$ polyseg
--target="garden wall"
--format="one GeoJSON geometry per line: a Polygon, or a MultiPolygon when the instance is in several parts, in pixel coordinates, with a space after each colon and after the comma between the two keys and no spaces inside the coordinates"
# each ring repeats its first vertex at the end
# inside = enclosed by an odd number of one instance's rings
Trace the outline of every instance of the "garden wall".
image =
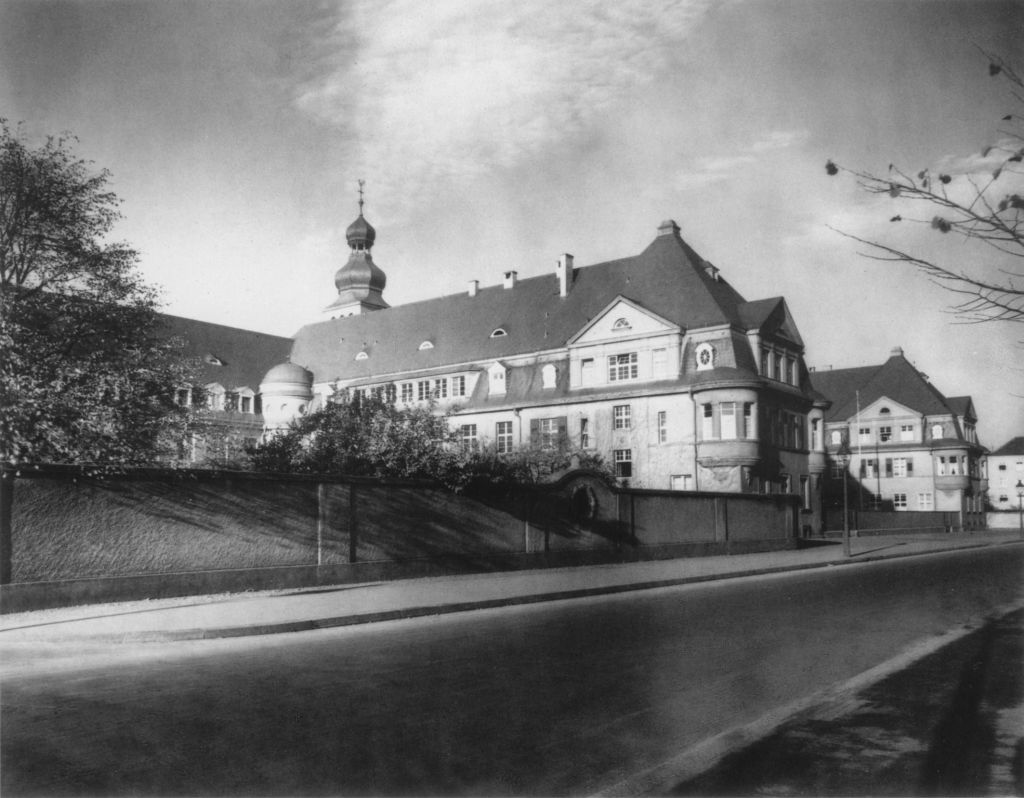
{"type": "Polygon", "coordinates": [[[80,468],[50,467],[2,474],[0,587],[4,612],[59,605],[242,590],[299,587],[454,573],[585,564],[788,547],[796,545],[796,497],[620,490],[585,472],[574,472],[553,485],[456,495],[435,484],[361,479],[334,479],[180,470],[142,470],[107,474],[80,468]]]}

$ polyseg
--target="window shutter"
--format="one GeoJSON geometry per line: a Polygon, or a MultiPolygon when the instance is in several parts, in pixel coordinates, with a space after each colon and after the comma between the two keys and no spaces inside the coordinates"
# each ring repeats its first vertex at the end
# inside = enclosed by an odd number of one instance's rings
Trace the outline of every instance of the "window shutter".
{"type": "Polygon", "coordinates": [[[893,477],[893,463],[892,458],[885,458],[885,477],[893,477]]]}
{"type": "Polygon", "coordinates": [[[861,459],[860,466],[860,477],[863,478],[866,476],[866,461],[861,459]]]}
{"type": "Polygon", "coordinates": [[[530,424],[530,442],[532,446],[540,446],[540,419],[531,419],[530,424]]]}
{"type": "Polygon", "coordinates": [[[567,416],[557,417],[556,423],[559,446],[566,446],[568,443],[567,416]]]}
{"type": "Polygon", "coordinates": [[[906,475],[909,477],[913,475],[913,458],[907,458],[906,463],[906,475]]]}

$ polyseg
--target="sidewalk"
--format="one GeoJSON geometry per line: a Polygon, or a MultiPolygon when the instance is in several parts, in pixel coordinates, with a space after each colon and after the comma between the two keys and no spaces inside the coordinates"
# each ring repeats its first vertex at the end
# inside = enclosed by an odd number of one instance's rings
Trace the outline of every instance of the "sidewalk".
{"type": "Polygon", "coordinates": [[[301,631],[654,588],[728,578],[824,567],[838,567],[896,557],[926,554],[960,548],[1022,543],[1017,530],[994,530],[961,535],[929,535],[853,538],[851,558],[844,560],[838,541],[792,551],[654,561],[596,566],[480,574],[361,584],[293,591],[275,591],[73,607],[0,616],[0,646],[22,643],[76,641],[114,643],[207,639],[301,631]]]}

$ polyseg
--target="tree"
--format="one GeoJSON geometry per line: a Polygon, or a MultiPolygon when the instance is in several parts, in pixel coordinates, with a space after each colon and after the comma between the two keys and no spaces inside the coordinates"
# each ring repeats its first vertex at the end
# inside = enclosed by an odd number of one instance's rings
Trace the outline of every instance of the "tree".
{"type": "Polygon", "coordinates": [[[951,235],[970,244],[980,245],[982,250],[970,247],[945,248],[946,261],[920,251],[915,254],[907,247],[887,244],[839,231],[844,235],[868,247],[865,257],[915,267],[935,283],[958,295],[950,309],[962,322],[1024,321],[1024,225],[1024,186],[1021,167],[1024,154],[1024,82],[1011,63],[996,55],[986,52],[989,75],[1006,80],[1019,112],[1003,116],[999,141],[976,156],[962,160],[959,165],[937,170],[926,168],[915,173],[890,165],[887,175],[847,169],[828,160],[825,171],[832,176],[844,172],[852,175],[863,191],[896,199],[907,209],[889,217],[890,223],[925,226],[940,236],[951,235]],[[914,213],[915,208],[924,207],[924,213],[914,213]]]}
{"type": "Polygon", "coordinates": [[[368,395],[339,393],[323,407],[297,420],[290,428],[250,450],[251,463],[256,470],[283,473],[311,473],[437,480],[453,491],[486,492],[515,485],[534,485],[572,467],[590,468],[614,480],[594,453],[571,450],[566,441],[551,448],[530,448],[499,454],[493,446],[468,445],[451,429],[450,416],[438,413],[433,406],[400,407],[383,391],[368,395]]]}
{"type": "Polygon", "coordinates": [[[174,402],[175,387],[188,382],[189,370],[177,343],[160,335],[156,290],[144,284],[138,272],[136,252],[124,243],[105,241],[119,217],[119,199],[108,189],[109,171],[91,172],[90,164],[73,155],[74,137],[50,137],[35,149],[26,143],[21,130],[0,119],[0,351],[0,456],[5,463],[50,462],[133,463],[151,462],[174,440],[187,416],[174,402]]]}

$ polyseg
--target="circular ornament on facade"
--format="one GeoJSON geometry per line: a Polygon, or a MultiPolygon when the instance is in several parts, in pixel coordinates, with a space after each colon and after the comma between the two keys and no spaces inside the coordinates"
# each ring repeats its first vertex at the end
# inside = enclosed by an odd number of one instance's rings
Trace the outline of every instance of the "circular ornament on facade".
{"type": "Polygon", "coordinates": [[[713,368],[715,360],[715,351],[712,345],[704,343],[698,346],[696,350],[696,356],[697,368],[701,370],[713,368]]]}

